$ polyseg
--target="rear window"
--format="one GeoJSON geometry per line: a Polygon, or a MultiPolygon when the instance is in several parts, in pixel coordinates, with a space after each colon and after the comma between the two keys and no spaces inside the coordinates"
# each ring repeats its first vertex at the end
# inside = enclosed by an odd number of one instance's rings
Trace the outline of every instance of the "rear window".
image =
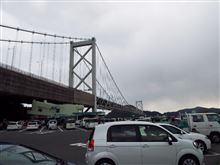
{"type": "Polygon", "coordinates": [[[49,121],[50,124],[56,124],[58,122],[56,121],[49,121]]]}
{"type": "Polygon", "coordinates": [[[67,120],[66,123],[75,123],[75,120],[67,120]]]}
{"type": "Polygon", "coordinates": [[[29,122],[28,125],[36,125],[38,123],[36,122],[29,122]]]}
{"type": "Polygon", "coordinates": [[[8,125],[16,125],[16,122],[9,122],[8,125]]]}
{"type": "Polygon", "coordinates": [[[107,137],[107,141],[110,142],[137,142],[138,140],[137,130],[136,126],[132,125],[117,125],[115,126],[111,126],[108,130],[107,137]]]}

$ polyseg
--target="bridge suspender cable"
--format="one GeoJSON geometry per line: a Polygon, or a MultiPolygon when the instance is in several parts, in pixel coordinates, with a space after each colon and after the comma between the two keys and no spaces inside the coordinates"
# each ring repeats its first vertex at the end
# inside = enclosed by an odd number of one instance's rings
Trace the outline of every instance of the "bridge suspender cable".
{"type": "Polygon", "coordinates": [[[109,69],[105,61],[99,48],[97,44],[96,43],[97,50],[98,50],[103,61],[111,77],[111,78],[113,81],[120,94],[123,98],[125,101],[127,105],[128,103],[127,101],[120,90],[113,77],[112,74],[111,74],[109,69]]]}

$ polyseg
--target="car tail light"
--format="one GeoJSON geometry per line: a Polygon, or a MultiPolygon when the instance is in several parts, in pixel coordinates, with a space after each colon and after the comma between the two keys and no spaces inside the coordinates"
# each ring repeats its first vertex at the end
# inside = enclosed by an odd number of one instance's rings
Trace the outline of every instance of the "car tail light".
{"type": "Polygon", "coordinates": [[[94,139],[91,139],[88,144],[88,151],[94,151],[94,146],[95,144],[94,139]]]}

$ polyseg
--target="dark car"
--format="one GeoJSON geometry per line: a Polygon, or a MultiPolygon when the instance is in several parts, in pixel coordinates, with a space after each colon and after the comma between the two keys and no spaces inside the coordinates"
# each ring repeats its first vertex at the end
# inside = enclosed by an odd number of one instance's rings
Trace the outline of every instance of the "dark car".
{"type": "Polygon", "coordinates": [[[24,145],[9,143],[4,142],[0,142],[0,153],[1,157],[0,161],[0,165],[44,165],[77,165],[74,163],[68,162],[56,157],[38,150],[24,145]]]}

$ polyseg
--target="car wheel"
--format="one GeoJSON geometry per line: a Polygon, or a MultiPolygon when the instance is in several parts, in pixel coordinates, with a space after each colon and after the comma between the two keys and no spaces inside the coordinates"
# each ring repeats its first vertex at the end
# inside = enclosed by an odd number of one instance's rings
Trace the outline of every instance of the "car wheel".
{"type": "Polygon", "coordinates": [[[220,134],[216,133],[212,133],[210,136],[211,141],[214,143],[219,143],[220,141],[220,134]]]}
{"type": "Polygon", "coordinates": [[[198,148],[200,148],[201,149],[203,153],[205,153],[207,149],[206,145],[202,140],[201,142],[200,140],[195,142],[198,144],[198,148]]]}
{"type": "Polygon", "coordinates": [[[193,156],[192,155],[188,155],[183,157],[180,159],[179,165],[199,165],[199,163],[197,159],[193,156]]]}
{"type": "Polygon", "coordinates": [[[115,164],[112,160],[108,159],[101,159],[103,160],[99,160],[95,165],[115,165],[115,164]]]}

